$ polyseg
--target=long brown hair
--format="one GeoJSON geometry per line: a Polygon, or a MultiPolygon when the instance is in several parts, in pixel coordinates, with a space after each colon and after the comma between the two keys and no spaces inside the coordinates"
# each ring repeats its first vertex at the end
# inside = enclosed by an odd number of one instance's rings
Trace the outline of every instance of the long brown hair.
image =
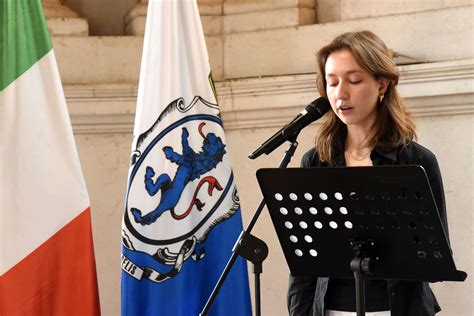
{"type": "MultiPolygon", "coordinates": [[[[396,88],[399,78],[399,73],[394,62],[390,56],[389,51],[383,41],[373,33],[369,31],[361,31],[357,32],[345,33],[337,37],[329,44],[320,49],[317,55],[317,60],[319,73],[317,79],[317,86],[320,94],[327,98],[325,72],[326,61],[333,52],[343,49],[348,49],[353,55],[359,66],[378,79],[385,78],[389,83],[383,99],[378,105],[377,117],[371,129],[367,145],[385,148],[394,148],[407,143],[409,140],[416,139],[415,124],[396,88]]],[[[328,162],[334,161],[335,148],[344,149],[342,140],[347,132],[347,127],[332,111],[328,111],[319,130],[316,142],[316,147],[321,160],[328,162]]]]}

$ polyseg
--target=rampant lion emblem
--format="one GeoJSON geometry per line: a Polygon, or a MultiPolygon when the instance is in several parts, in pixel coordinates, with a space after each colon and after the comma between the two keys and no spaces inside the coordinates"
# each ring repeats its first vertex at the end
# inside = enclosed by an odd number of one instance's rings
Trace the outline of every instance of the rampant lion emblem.
{"type": "MultiPolygon", "coordinates": [[[[175,99],[163,109],[153,124],[134,139],[122,234],[122,270],[136,280],[147,280],[158,283],[177,277],[188,259],[194,262],[205,260],[207,247],[212,248],[225,242],[230,245],[234,243],[238,231],[233,231],[236,227],[224,223],[240,210],[238,193],[235,185],[234,176],[227,155],[222,121],[219,115],[217,105],[208,101],[196,95],[189,104],[182,98],[175,99]],[[232,230],[232,234],[209,234],[223,223],[227,229],[232,230]]],[[[192,264],[188,271],[199,268],[192,264]]]]}
{"type": "Polygon", "coordinates": [[[174,209],[178,203],[185,188],[188,183],[199,178],[217,166],[221,161],[226,152],[224,143],[221,138],[212,133],[205,135],[202,130],[206,123],[201,123],[198,128],[199,133],[203,138],[202,152],[197,153],[190,147],[188,141],[189,133],[187,128],[183,127],[181,136],[182,154],[175,152],[172,147],[168,146],[162,147],[167,160],[179,165],[172,181],[168,174],[162,173],[154,181],[155,171],[151,166],[147,166],[144,180],[146,192],[153,197],[157,192],[161,190],[161,198],[157,207],[146,215],[142,215],[142,211],[136,208],[130,208],[136,222],[142,225],[148,225],[154,223],[165,211],[170,211],[173,218],[179,220],[185,218],[191,211],[194,205],[200,212],[205,204],[196,197],[203,184],[208,183],[208,193],[211,197],[214,190],[222,191],[222,187],[216,178],[209,176],[205,177],[199,182],[189,206],[182,214],[177,214],[174,209]]]}

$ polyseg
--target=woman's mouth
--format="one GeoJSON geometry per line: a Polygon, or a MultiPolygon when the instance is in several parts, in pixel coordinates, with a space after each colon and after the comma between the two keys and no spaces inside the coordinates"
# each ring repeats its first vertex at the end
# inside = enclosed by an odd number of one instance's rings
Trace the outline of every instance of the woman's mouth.
{"type": "Polygon", "coordinates": [[[343,105],[345,106],[340,106],[338,107],[338,111],[342,114],[346,114],[350,112],[353,108],[354,107],[343,105]]]}

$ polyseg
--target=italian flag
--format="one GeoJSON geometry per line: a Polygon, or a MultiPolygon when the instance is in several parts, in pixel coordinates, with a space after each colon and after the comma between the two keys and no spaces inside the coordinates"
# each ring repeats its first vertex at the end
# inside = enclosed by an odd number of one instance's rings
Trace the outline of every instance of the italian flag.
{"type": "Polygon", "coordinates": [[[44,17],[40,0],[2,0],[0,7],[0,218],[0,315],[96,315],[100,313],[91,226],[89,199],[80,164],[54,53],[44,17]]]}

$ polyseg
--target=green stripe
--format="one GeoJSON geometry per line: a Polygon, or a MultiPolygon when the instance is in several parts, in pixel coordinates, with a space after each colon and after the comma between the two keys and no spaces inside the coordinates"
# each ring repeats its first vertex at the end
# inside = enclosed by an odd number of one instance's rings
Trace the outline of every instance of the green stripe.
{"type": "Polygon", "coordinates": [[[1,54],[0,59],[0,92],[4,89],[26,71],[42,57],[52,49],[52,46],[42,8],[41,0],[0,0],[0,50],[1,54]]]}

